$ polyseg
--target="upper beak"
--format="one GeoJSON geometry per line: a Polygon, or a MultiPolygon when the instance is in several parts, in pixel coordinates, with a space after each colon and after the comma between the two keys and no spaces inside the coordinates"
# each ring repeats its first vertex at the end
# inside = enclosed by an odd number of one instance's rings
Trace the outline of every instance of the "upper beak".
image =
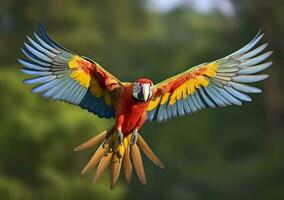
{"type": "Polygon", "coordinates": [[[147,85],[143,85],[142,88],[143,100],[146,102],[148,100],[150,92],[150,87],[147,85]]]}

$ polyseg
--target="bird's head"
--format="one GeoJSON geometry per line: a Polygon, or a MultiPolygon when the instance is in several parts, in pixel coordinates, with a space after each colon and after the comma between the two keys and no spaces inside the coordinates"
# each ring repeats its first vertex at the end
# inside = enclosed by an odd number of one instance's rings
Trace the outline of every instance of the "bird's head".
{"type": "Polygon", "coordinates": [[[140,101],[144,101],[145,102],[149,100],[152,96],[152,94],[153,84],[151,80],[144,78],[140,79],[139,79],[133,83],[133,88],[132,93],[134,98],[140,101]]]}

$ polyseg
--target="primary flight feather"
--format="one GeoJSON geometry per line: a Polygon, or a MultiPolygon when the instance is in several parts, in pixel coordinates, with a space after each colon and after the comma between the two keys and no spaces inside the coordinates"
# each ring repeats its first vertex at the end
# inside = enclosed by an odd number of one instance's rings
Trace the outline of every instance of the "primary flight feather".
{"type": "Polygon", "coordinates": [[[34,34],[34,39],[28,37],[28,43],[24,43],[22,50],[27,59],[19,59],[20,63],[24,66],[21,71],[33,77],[24,81],[25,83],[38,85],[31,92],[40,93],[45,97],[77,105],[102,118],[115,118],[115,124],[76,148],[75,151],[80,151],[95,145],[100,144],[98,149],[84,168],[82,174],[86,173],[97,166],[96,172],[94,176],[95,183],[110,164],[111,178],[111,189],[116,186],[122,168],[123,168],[126,180],[130,183],[133,168],[142,184],[146,184],[146,177],[140,151],[140,148],[150,160],[160,168],[164,168],[164,164],[157,157],[138,132],[146,120],[162,122],[172,118],[191,114],[207,108],[223,107],[229,105],[241,105],[243,101],[252,101],[247,93],[260,93],[261,90],[248,84],[264,80],[269,75],[258,73],[271,66],[272,62],[264,61],[273,53],[270,51],[263,53],[268,44],[256,46],[263,37],[260,33],[250,42],[239,50],[219,60],[199,65],[155,85],[148,78],[141,78],[133,83],[119,81],[116,77],[109,73],[97,63],[85,57],[80,56],[64,48],[49,37],[41,25],[38,32],[34,34]]]}

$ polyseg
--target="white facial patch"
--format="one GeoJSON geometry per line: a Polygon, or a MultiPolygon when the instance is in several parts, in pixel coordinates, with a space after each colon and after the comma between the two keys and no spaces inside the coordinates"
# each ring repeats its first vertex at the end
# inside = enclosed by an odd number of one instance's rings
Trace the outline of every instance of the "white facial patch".
{"type": "Polygon", "coordinates": [[[140,83],[136,82],[133,84],[133,92],[132,90],[133,96],[137,99],[139,99],[139,95],[141,88],[141,87],[140,83]]]}
{"type": "Polygon", "coordinates": [[[152,94],[152,86],[153,88],[152,84],[148,83],[143,83],[135,82],[133,85],[133,96],[137,99],[141,101],[145,101],[145,102],[151,98],[152,94]]]}

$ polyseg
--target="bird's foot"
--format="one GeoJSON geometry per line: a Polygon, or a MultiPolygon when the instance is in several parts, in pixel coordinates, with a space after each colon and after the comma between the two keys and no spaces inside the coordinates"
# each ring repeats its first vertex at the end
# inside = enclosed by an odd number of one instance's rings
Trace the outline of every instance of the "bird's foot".
{"type": "Polygon", "coordinates": [[[138,131],[135,129],[132,134],[131,139],[131,144],[136,144],[136,143],[138,139],[138,131]]]}
{"type": "Polygon", "coordinates": [[[118,143],[118,144],[122,144],[123,142],[123,137],[124,139],[123,134],[121,131],[118,131],[118,137],[117,135],[118,143]]]}

